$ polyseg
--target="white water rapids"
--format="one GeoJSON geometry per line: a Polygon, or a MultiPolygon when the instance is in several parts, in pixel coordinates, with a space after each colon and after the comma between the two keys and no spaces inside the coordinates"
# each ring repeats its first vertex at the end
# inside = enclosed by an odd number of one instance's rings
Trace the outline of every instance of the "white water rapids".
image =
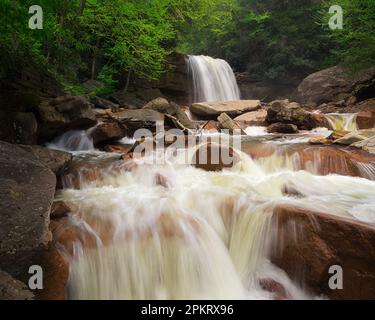
{"type": "Polygon", "coordinates": [[[139,159],[133,164],[106,169],[102,177],[91,182],[83,180],[79,189],[64,189],[56,198],[70,204],[75,209],[66,227],[80,230],[80,240],[75,242],[72,251],[65,247],[60,249],[70,261],[69,298],[74,299],[274,299],[274,295],[262,287],[262,281],[271,279],[285,287],[289,299],[308,299],[312,297],[294,284],[285,273],[270,262],[270,252],[275,232],[272,219],[273,208],[280,204],[299,207],[360,220],[369,223],[375,223],[375,215],[371,209],[375,204],[375,182],[367,179],[334,175],[320,176],[304,171],[297,171],[292,156],[289,162],[278,153],[256,161],[241,152],[241,161],[235,167],[219,172],[208,172],[194,168],[180,159],[191,159],[194,150],[184,149],[180,155],[170,156],[164,165],[153,165],[153,157],[139,159]],[[285,195],[285,188],[299,191],[299,196],[285,195]]]}
{"type": "Polygon", "coordinates": [[[225,60],[212,58],[207,56],[188,56],[188,67],[190,76],[192,83],[192,102],[203,102],[223,101],[240,100],[240,93],[233,70],[225,60]]]}

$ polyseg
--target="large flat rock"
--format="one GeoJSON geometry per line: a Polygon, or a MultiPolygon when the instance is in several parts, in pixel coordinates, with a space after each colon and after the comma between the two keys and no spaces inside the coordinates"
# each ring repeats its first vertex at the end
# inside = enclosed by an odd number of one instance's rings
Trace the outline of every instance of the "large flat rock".
{"type": "Polygon", "coordinates": [[[29,277],[28,270],[31,265],[39,264],[44,250],[51,239],[51,235],[48,228],[50,208],[54,197],[56,182],[56,178],[54,174],[48,167],[32,154],[15,145],[0,141],[0,268],[18,279],[26,281],[29,277]]]}
{"type": "Polygon", "coordinates": [[[190,107],[190,111],[197,116],[206,119],[216,119],[220,114],[225,113],[232,117],[236,117],[244,113],[257,110],[262,106],[260,100],[239,100],[237,101],[213,102],[205,102],[195,103],[190,107]]]}

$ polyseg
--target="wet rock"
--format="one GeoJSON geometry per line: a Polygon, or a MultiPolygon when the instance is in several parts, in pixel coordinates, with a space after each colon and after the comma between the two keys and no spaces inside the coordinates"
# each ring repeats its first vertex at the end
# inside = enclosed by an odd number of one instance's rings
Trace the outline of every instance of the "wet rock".
{"type": "Polygon", "coordinates": [[[119,109],[119,105],[112,102],[103,98],[96,96],[90,98],[90,102],[94,105],[95,108],[116,111],[119,109]]]}
{"type": "Polygon", "coordinates": [[[266,119],[269,124],[277,123],[294,124],[300,129],[305,129],[309,130],[314,128],[318,126],[318,125],[311,116],[311,114],[302,108],[301,105],[295,102],[291,102],[288,100],[275,100],[269,104],[269,107],[267,111],[267,115],[266,119]]]}
{"type": "Polygon", "coordinates": [[[57,175],[60,175],[61,171],[68,165],[72,159],[72,155],[70,153],[58,150],[52,150],[41,146],[35,145],[31,146],[21,145],[17,146],[34,155],[38,160],[44,164],[53,172],[57,175]]]}
{"type": "Polygon", "coordinates": [[[128,110],[124,111],[114,114],[113,118],[121,123],[127,130],[127,134],[131,136],[136,130],[141,129],[148,129],[154,131],[156,127],[156,123],[164,123],[165,118],[163,114],[159,112],[149,109],[141,109],[137,110],[128,110]]]}
{"type": "Polygon", "coordinates": [[[34,294],[30,291],[28,289],[24,283],[20,281],[15,279],[7,273],[1,270],[0,271],[0,300],[34,300],[34,294]]]}
{"type": "Polygon", "coordinates": [[[216,119],[220,114],[224,113],[228,114],[232,118],[236,117],[244,113],[257,110],[262,106],[259,100],[241,100],[239,101],[215,102],[207,102],[195,103],[191,106],[190,111],[197,116],[206,119],[216,119]]]}
{"type": "Polygon", "coordinates": [[[127,132],[126,133],[126,128],[118,122],[113,121],[109,122],[100,123],[91,130],[90,135],[92,137],[94,145],[97,145],[104,142],[107,142],[119,140],[126,136],[127,132]]]}
{"type": "Polygon", "coordinates": [[[284,300],[291,299],[291,296],[287,291],[283,285],[276,281],[272,279],[268,278],[264,279],[260,279],[260,285],[263,290],[273,293],[275,301],[276,300],[284,300]]]}
{"type": "Polygon", "coordinates": [[[333,140],[330,139],[322,136],[318,137],[314,137],[309,140],[309,144],[314,145],[318,145],[322,144],[324,145],[328,145],[333,143],[333,140]]]}
{"type": "Polygon", "coordinates": [[[234,119],[235,122],[243,124],[249,126],[265,126],[266,124],[266,120],[267,112],[265,109],[261,109],[256,111],[250,112],[248,112],[239,116],[234,119]]]}
{"type": "Polygon", "coordinates": [[[278,122],[280,123],[275,123],[269,126],[268,125],[267,131],[270,133],[282,133],[291,134],[298,133],[298,127],[295,125],[294,124],[282,123],[278,122]]]}
{"type": "Polygon", "coordinates": [[[85,129],[91,127],[97,123],[95,116],[92,110],[92,106],[84,97],[66,96],[62,96],[55,99],[47,100],[43,101],[37,108],[38,118],[40,125],[40,135],[39,137],[41,141],[46,141],[50,140],[54,137],[61,134],[66,131],[74,129],[85,129]]]}
{"type": "Polygon", "coordinates": [[[352,144],[351,146],[354,147],[359,148],[372,154],[375,154],[375,135],[371,137],[366,139],[352,144]]]}
{"type": "Polygon", "coordinates": [[[36,144],[38,139],[38,124],[36,119],[33,113],[29,112],[20,112],[14,113],[0,110],[0,140],[6,141],[10,143],[36,144]]]}
{"type": "Polygon", "coordinates": [[[375,136],[375,129],[363,129],[365,130],[360,130],[348,133],[345,136],[334,141],[334,143],[344,145],[351,145],[358,142],[365,140],[374,136],[375,136]]]}
{"type": "Polygon", "coordinates": [[[220,171],[226,168],[230,168],[237,164],[240,160],[240,157],[235,150],[231,147],[218,144],[214,143],[207,143],[199,148],[194,155],[192,161],[192,165],[197,168],[202,169],[206,171],[220,171]]]}
{"type": "MultiPolygon", "coordinates": [[[[195,129],[195,127],[194,123],[190,120],[186,114],[181,108],[180,106],[173,102],[167,102],[169,101],[163,98],[158,98],[151,101],[144,106],[143,109],[148,109],[152,110],[175,117],[182,126],[189,129],[195,129]]],[[[175,124],[176,127],[179,127],[178,124],[175,124]]]]}
{"type": "Polygon", "coordinates": [[[65,202],[61,201],[54,201],[52,204],[50,216],[51,219],[58,219],[66,216],[72,211],[70,207],[65,202]]]}
{"type": "Polygon", "coordinates": [[[375,271],[374,267],[375,261],[375,227],[349,219],[293,207],[281,206],[274,209],[274,221],[278,227],[275,243],[277,243],[273,254],[272,261],[286,272],[295,281],[313,293],[322,294],[333,299],[373,299],[375,295],[375,271]],[[327,272],[332,265],[340,265],[343,270],[343,290],[331,290],[328,285],[329,279],[332,275],[327,272]]]}
{"type": "Polygon", "coordinates": [[[305,78],[297,88],[296,100],[302,103],[313,104],[320,105],[320,104],[334,101],[335,102],[346,99],[348,99],[352,96],[361,96],[360,91],[365,91],[367,86],[371,85],[372,81],[375,77],[375,69],[366,70],[357,75],[353,75],[349,72],[338,66],[336,66],[331,68],[325,69],[312,74],[305,78]]]}
{"type": "Polygon", "coordinates": [[[50,208],[54,197],[56,181],[56,178],[52,171],[35,157],[32,153],[28,152],[17,146],[0,141],[0,260],[0,268],[17,278],[23,280],[29,277],[28,270],[31,265],[40,264],[40,258],[43,251],[52,237],[48,229],[50,208]]]}
{"type": "Polygon", "coordinates": [[[359,112],[356,119],[357,125],[359,129],[370,129],[375,127],[375,110],[373,111],[367,111],[359,112]]]}
{"type": "Polygon", "coordinates": [[[225,113],[223,113],[218,117],[217,121],[218,120],[220,128],[224,130],[228,130],[231,134],[239,134],[246,135],[246,134],[242,128],[225,113]]]}

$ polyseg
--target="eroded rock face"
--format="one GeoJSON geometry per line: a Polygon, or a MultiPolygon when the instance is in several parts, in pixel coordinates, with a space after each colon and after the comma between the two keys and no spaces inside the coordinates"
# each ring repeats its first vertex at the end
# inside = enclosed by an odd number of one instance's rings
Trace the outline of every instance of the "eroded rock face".
{"type": "Polygon", "coordinates": [[[195,103],[191,106],[190,111],[197,116],[206,119],[216,119],[220,114],[224,113],[228,114],[232,118],[236,117],[244,113],[257,110],[260,108],[261,104],[259,100],[241,100],[239,101],[212,102],[207,102],[195,103]]]}
{"type": "Polygon", "coordinates": [[[269,107],[267,111],[267,115],[266,119],[269,124],[277,123],[292,124],[297,126],[299,129],[303,129],[310,130],[320,125],[320,123],[316,121],[315,117],[313,117],[311,113],[304,110],[300,104],[295,102],[291,102],[288,100],[275,100],[269,104],[269,107]]]}
{"type": "Polygon", "coordinates": [[[148,109],[152,110],[175,117],[182,125],[183,127],[191,129],[194,129],[195,127],[194,123],[190,120],[186,114],[181,108],[180,106],[163,98],[158,98],[151,101],[144,106],[143,109],[148,109]]]}
{"type": "Polygon", "coordinates": [[[72,159],[72,154],[63,151],[57,150],[52,150],[41,146],[35,145],[31,146],[25,145],[16,145],[26,151],[31,153],[37,159],[42,163],[46,165],[49,169],[57,175],[59,175],[64,168],[64,167],[68,165],[72,159]]]}
{"type": "Polygon", "coordinates": [[[124,111],[114,114],[114,119],[124,125],[128,133],[128,135],[132,135],[136,130],[140,129],[144,129],[155,130],[157,121],[159,123],[164,123],[165,118],[163,114],[154,110],[148,109],[141,109],[137,110],[128,110],[124,111]]]}
{"type": "Polygon", "coordinates": [[[30,291],[29,291],[24,283],[20,281],[15,279],[7,273],[0,270],[0,300],[34,300],[34,294],[30,291]]]}
{"type": "Polygon", "coordinates": [[[237,123],[239,123],[250,126],[264,126],[267,124],[266,121],[267,112],[265,109],[261,109],[256,111],[250,112],[248,112],[239,116],[234,119],[237,123]]]}
{"type": "Polygon", "coordinates": [[[274,220],[278,227],[277,243],[272,260],[292,278],[310,291],[317,294],[323,294],[333,299],[375,299],[375,227],[348,219],[298,208],[282,206],[275,209],[274,214],[274,220]],[[340,265],[343,270],[343,290],[330,290],[329,285],[329,278],[333,275],[328,273],[329,268],[334,265],[340,265]]]}
{"type": "Polygon", "coordinates": [[[117,122],[111,121],[113,122],[109,121],[107,122],[101,123],[94,127],[91,132],[90,135],[92,137],[94,145],[105,142],[109,142],[119,140],[126,136],[127,132],[125,127],[119,123],[117,122]]]}
{"type": "Polygon", "coordinates": [[[298,133],[298,128],[297,126],[293,124],[279,123],[275,123],[269,126],[268,125],[267,131],[270,133],[285,133],[289,134],[298,133]]]}
{"type": "Polygon", "coordinates": [[[224,146],[214,143],[210,142],[200,147],[193,156],[192,163],[196,168],[202,169],[206,171],[220,171],[226,168],[231,168],[240,161],[240,157],[235,151],[232,147],[224,146]]]}
{"type": "Polygon", "coordinates": [[[47,100],[43,101],[37,108],[38,118],[40,125],[40,134],[39,139],[42,141],[47,141],[58,135],[60,135],[67,130],[78,129],[85,129],[91,127],[97,123],[95,115],[92,109],[92,105],[83,97],[67,96],[62,96],[55,99],[47,100]]]}
{"type": "Polygon", "coordinates": [[[305,78],[297,88],[296,100],[302,103],[319,105],[323,103],[343,100],[356,95],[361,96],[366,89],[366,86],[370,85],[375,77],[375,69],[370,69],[363,72],[358,75],[353,75],[338,66],[336,66],[331,68],[325,69],[312,74],[305,78]]]}
{"type": "Polygon", "coordinates": [[[23,280],[29,277],[28,270],[31,265],[39,264],[41,255],[51,238],[48,228],[50,208],[54,197],[56,181],[56,177],[50,169],[36,158],[32,153],[28,152],[17,146],[0,141],[0,264],[0,268],[16,278],[23,280]]]}

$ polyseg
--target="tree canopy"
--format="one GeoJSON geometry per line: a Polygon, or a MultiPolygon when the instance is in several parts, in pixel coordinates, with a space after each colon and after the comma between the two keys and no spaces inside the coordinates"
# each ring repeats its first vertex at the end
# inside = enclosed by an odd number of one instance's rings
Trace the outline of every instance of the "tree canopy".
{"type": "Polygon", "coordinates": [[[324,67],[339,63],[346,64],[359,69],[375,63],[375,0],[304,0],[302,4],[300,0],[69,0],[0,0],[1,8],[0,40],[1,70],[10,66],[38,65],[51,71],[63,82],[69,84],[79,83],[82,79],[98,79],[104,84],[103,92],[111,91],[115,84],[115,74],[120,73],[133,74],[138,77],[148,79],[158,79],[165,70],[165,59],[172,51],[194,54],[204,54],[226,59],[238,71],[246,71],[263,78],[280,80],[286,77],[300,77],[324,67]],[[342,6],[344,14],[344,29],[331,31],[328,26],[328,9],[333,4],[342,6]],[[29,15],[28,10],[31,5],[40,5],[43,9],[44,17],[43,30],[31,30],[28,26],[29,15]]]}

